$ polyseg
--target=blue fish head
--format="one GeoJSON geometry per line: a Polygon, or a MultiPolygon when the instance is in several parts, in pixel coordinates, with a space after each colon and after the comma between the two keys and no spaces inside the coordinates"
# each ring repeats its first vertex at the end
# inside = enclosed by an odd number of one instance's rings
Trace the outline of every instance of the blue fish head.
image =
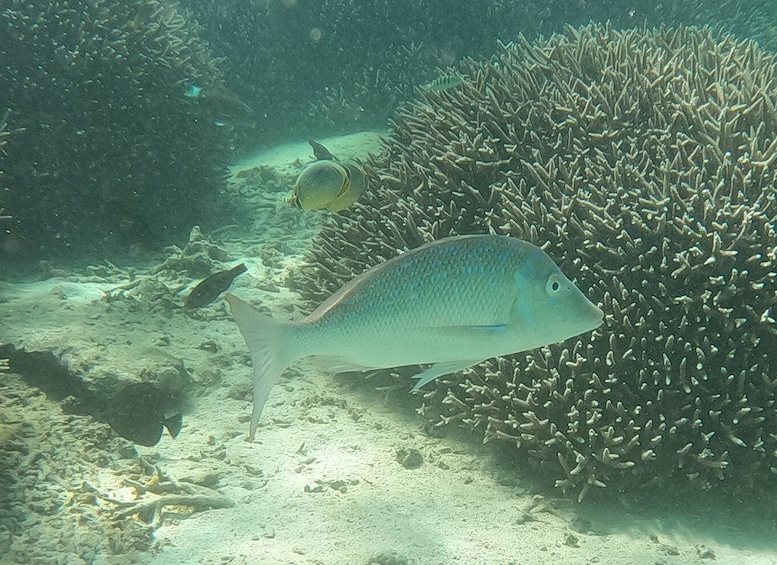
{"type": "Polygon", "coordinates": [[[564,274],[546,253],[538,248],[527,254],[525,260],[515,275],[518,297],[516,302],[517,316],[521,324],[539,340],[544,343],[554,343],[597,328],[603,323],[603,312],[585,296],[581,290],[564,274]]]}

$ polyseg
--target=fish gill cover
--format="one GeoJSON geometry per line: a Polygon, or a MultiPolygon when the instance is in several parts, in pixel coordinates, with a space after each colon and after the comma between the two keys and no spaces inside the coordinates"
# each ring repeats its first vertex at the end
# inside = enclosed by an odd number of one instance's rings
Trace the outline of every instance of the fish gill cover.
{"type": "Polygon", "coordinates": [[[496,232],[522,238],[541,246],[606,314],[603,328],[565,343],[484,363],[462,374],[438,379],[435,389],[424,395],[425,412],[437,424],[461,424],[480,430],[486,439],[508,442],[564,491],[582,499],[591,489],[618,488],[638,493],[669,486],[759,491],[777,480],[777,359],[777,246],[775,188],[777,181],[777,59],[753,43],[695,28],[617,31],[606,25],[590,25],[531,44],[522,39],[486,62],[467,61],[462,70],[467,79],[454,90],[423,94],[396,115],[384,154],[369,164],[375,184],[354,207],[326,224],[296,282],[311,303],[316,303],[365,268],[425,242],[455,234],[496,232]]]}

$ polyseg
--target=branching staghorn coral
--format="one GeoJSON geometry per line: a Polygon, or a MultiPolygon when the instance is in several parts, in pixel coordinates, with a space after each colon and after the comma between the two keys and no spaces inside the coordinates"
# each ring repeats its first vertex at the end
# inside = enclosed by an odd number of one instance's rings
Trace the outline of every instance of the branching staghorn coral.
{"type": "Polygon", "coordinates": [[[496,39],[512,39],[520,32],[531,38],[546,36],[561,30],[564,24],[578,25],[607,20],[617,27],[703,24],[755,39],[768,48],[777,48],[777,4],[760,0],[685,0],[681,2],[639,2],[613,4],[611,0],[497,0],[457,3],[441,0],[414,1],[352,0],[269,1],[247,2],[240,0],[181,0],[197,17],[214,49],[225,58],[223,70],[229,84],[256,112],[260,126],[246,134],[274,144],[277,130],[291,132],[294,137],[320,136],[325,132],[380,127],[399,104],[411,98],[415,87],[432,81],[444,69],[457,68],[463,57],[489,57],[496,48],[496,39]]]}
{"type": "Polygon", "coordinates": [[[777,231],[777,94],[773,89],[777,60],[753,43],[695,28],[617,31],[607,26],[588,26],[533,44],[523,40],[506,46],[489,62],[468,62],[464,83],[454,90],[427,94],[397,114],[384,154],[371,164],[374,189],[354,208],[326,225],[310,256],[311,266],[298,272],[296,283],[314,304],[361,270],[429,240],[461,233],[504,233],[540,244],[607,315],[602,329],[565,343],[485,363],[463,374],[444,377],[425,395],[426,413],[437,414],[437,424],[458,423],[481,430],[486,440],[507,440],[559,487],[581,500],[594,488],[612,487],[637,492],[661,486],[689,484],[697,488],[765,489],[777,476],[777,357],[777,231]]]}
{"type": "Polygon", "coordinates": [[[187,232],[207,207],[207,197],[222,185],[231,133],[203,117],[200,107],[182,96],[186,85],[193,79],[211,85],[220,82],[218,63],[201,37],[196,23],[174,4],[155,0],[127,3],[114,0],[25,2],[13,0],[0,14],[0,55],[7,67],[0,77],[3,106],[13,109],[13,128],[26,128],[24,135],[15,135],[6,150],[3,205],[12,212],[17,223],[13,236],[31,254],[44,252],[65,245],[98,245],[108,242],[164,241],[187,232]]]}

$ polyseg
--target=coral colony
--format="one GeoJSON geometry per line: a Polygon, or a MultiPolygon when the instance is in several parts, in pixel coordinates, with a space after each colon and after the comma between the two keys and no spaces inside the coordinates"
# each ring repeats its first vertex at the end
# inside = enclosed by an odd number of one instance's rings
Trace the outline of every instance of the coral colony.
{"type": "Polygon", "coordinates": [[[777,347],[777,312],[772,311],[777,283],[777,235],[775,229],[777,169],[777,93],[770,87],[777,72],[777,57],[762,52],[755,43],[692,28],[620,31],[594,24],[531,45],[525,41],[504,46],[500,55],[485,63],[469,62],[456,89],[421,94],[395,118],[385,153],[370,165],[376,186],[355,206],[325,227],[310,256],[312,267],[300,270],[298,284],[309,299],[316,302],[366,267],[428,241],[455,234],[496,232],[525,239],[543,247],[564,271],[578,273],[576,282],[605,310],[605,326],[591,334],[549,347],[485,363],[462,374],[438,379],[437,390],[424,395],[428,413],[437,412],[437,423],[459,422],[483,431],[486,440],[504,440],[516,445],[523,458],[555,478],[557,486],[581,499],[593,488],[642,488],[687,483],[699,488],[760,489],[777,475],[777,414],[774,352],[777,347]]]}
{"type": "Polygon", "coordinates": [[[2,204],[16,221],[10,236],[24,241],[25,252],[52,251],[64,245],[91,244],[114,241],[165,241],[188,232],[208,201],[205,197],[222,185],[229,141],[226,130],[199,119],[200,108],[181,96],[188,78],[195,76],[210,84],[220,81],[218,65],[191,18],[171,5],[155,0],[132,3],[110,0],[75,2],[56,0],[46,3],[14,2],[0,13],[0,57],[6,65],[0,79],[0,115],[11,109],[8,128],[13,139],[5,148],[2,204]],[[16,135],[16,129],[24,129],[24,135],[16,135]],[[179,206],[184,197],[189,206],[179,206]]]}

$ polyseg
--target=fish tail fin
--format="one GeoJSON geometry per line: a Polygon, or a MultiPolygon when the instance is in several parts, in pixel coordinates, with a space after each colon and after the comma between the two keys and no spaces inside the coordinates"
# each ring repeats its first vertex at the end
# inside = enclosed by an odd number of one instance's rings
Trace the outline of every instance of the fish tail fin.
{"type": "Polygon", "coordinates": [[[182,428],[182,414],[179,413],[162,421],[162,425],[167,429],[169,433],[172,438],[176,438],[179,434],[182,428]]]}
{"type": "Polygon", "coordinates": [[[245,302],[228,293],[226,299],[230,306],[230,310],[249,349],[253,367],[253,406],[250,425],[249,439],[253,441],[262,411],[272,389],[284,371],[296,359],[288,357],[287,348],[287,337],[291,326],[274,320],[260,313],[245,302]]]}

